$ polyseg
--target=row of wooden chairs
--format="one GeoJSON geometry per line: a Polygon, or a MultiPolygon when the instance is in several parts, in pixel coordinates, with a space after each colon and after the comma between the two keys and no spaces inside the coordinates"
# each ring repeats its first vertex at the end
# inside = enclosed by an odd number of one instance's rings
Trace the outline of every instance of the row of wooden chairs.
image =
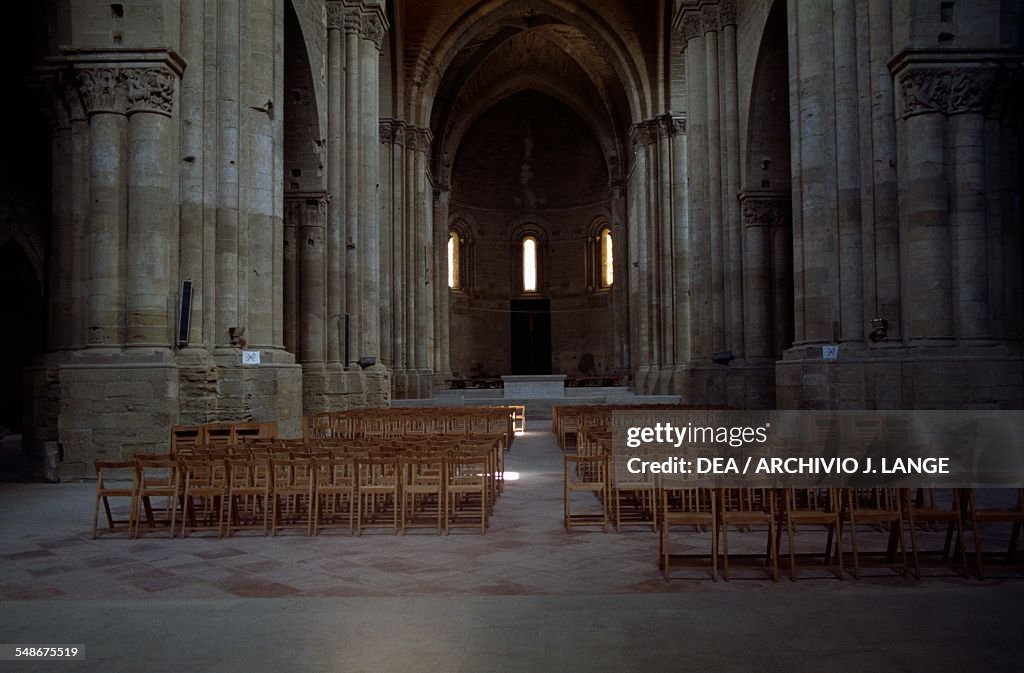
{"type": "Polygon", "coordinates": [[[195,425],[176,425],[171,427],[170,448],[172,453],[183,447],[208,445],[212,444],[221,445],[235,445],[255,440],[272,440],[277,438],[278,431],[277,422],[241,422],[239,423],[215,423],[195,425]]]}
{"type": "Polygon", "coordinates": [[[704,411],[718,411],[729,410],[729,407],[715,407],[680,404],[623,404],[619,405],[557,405],[552,408],[552,431],[555,435],[558,446],[564,450],[575,448],[578,442],[577,433],[583,429],[610,429],[614,412],[639,412],[648,411],[653,412],[704,411]]]}
{"type": "Polygon", "coordinates": [[[824,564],[837,570],[838,577],[843,578],[843,530],[849,535],[854,577],[860,579],[863,552],[857,531],[867,525],[889,533],[884,555],[887,564],[896,568],[906,577],[908,569],[906,530],[908,534],[915,577],[921,578],[921,558],[925,553],[919,538],[921,531],[946,525],[946,535],[941,551],[944,562],[955,554],[962,575],[969,576],[966,547],[968,530],[973,534],[974,573],[984,578],[981,525],[992,523],[1012,523],[1007,555],[1012,563],[1024,521],[1024,488],[1017,491],[1015,504],[978,507],[975,489],[956,489],[718,488],[665,488],[650,476],[639,475],[631,481],[617,481],[610,453],[600,450],[605,442],[594,432],[581,444],[578,454],[564,454],[564,527],[599,525],[605,532],[612,521],[617,531],[623,528],[622,508],[629,504],[638,516],[634,519],[659,532],[659,562],[667,580],[671,565],[670,534],[673,527],[690,526],[713,531],[710,552],[712,575],[716,580],[719,555],[723,562],[723,576],[729,580],[729,527],[750,531],[756,526],[766,532],[763,559],[777,580],[781,534],[787,534],[790,576],[794,580],[798,574],[796,533],[806,526],[823,526],[828,536],[822,556],[824,564]],[[597,505],[582,513],[573,513],[573,495],[581,490],[594,495],[597,505]],[[717,546],[721,535],[722,553],[717,546]]]}
{"type": "MultiPolygon", "coordinates": [[[[777,567],[781,535],[785,531],[788,541],[790,578],[797,577],[797,529],[808,526],[823,526],[827,533],[822,559],[824,564],[834,569],[841,580],[844,576],[843,533],[849,534],[853,577],[859,579],[864,552],[859,532],[866,526],[887,534],[885,548],[876,553],[884,558],[884,566],[895,568],[906,578],[911,561],[915,578],[922,577],[922,555],[940,554],[944,564],[953,562],[964,577],[970,576],[967,547],[969,531],[973,537],[974,573],[982,580],[985,573],[982,526],[992,523],[1012,523],[1012,530],[1005,554],[1008,562],[1013,563],[1021,527],[1024,523],[1024,489],[1017,489],[1015,502],[1004,506],[978,506],[978,491],[971,489],[846,488],[788,488],[779,489],[693,489],[708,492],[704,500],[719,509],[715,515],[723,538],[724,577],[728,579],[728,526],[760,524],[767,530],[766,563],[773,565],[773,577],[777,578],[777,567]],[[945,525],[944,544],[938,549],[924,550],[921,537],[925,531],[940,530],[945,525]]],[[[667,580],[670,566],[669,533],[671,526],[693,524],[684,508],[671,507],[663,501],[661,509],[661,564],[667,580]]],[[[712,574],[714,578],[717,534],[712,539],[712,574]]]]}
{"type": "Polygon", "coordinates": [[[230,453],[219,447],[181,450],[177,456],[141,456],[130,462],[96,462],[97,484],[92,533],[95,539],[101,502],[111,531],[126,522],[129,537],[140,537],[144,526],[155,531],[158,521],[166,526],[172,539],[179,527],[183,538],[195,530],[216,530],[218,537],[247,528],[258,528],[275,535],[280,528],[301,526],[314,536],[322,525],[341,522],[339,515],[346,514],[349,533],[361,534],[363,528],[377,526],[390,514],[390,525],[397,533],[420,523],[420,514],[429,506],[435,511],[438,532],[465,524],[466,517],[471,515],[483,534],[501,486],[497,457],[502,453],[497,440],[474,439],[455,444],[415,446],[377,446],[347,445],[326,449],[265,453],[263,448],[231,447],[230,453]],[[119,497],[130,500],[128,520],[115,521],[109,499],[119,497]],[[159,512],[153,503],[161,498],[166,503],[159,512]]]}
{"type": "Polygon", "coordinates": [[[510,448],[517,433],[523,432],[525,428],[525,407],[520,405],[490,407],[410,409],[382,409],[341,412],[326,412],[309,416],[304,419],[304,437],[308,440],[332,438],[384,438],[412,436],[484,434],[495,434],[502,433],[506,435],[506,448],[510,448]]]}

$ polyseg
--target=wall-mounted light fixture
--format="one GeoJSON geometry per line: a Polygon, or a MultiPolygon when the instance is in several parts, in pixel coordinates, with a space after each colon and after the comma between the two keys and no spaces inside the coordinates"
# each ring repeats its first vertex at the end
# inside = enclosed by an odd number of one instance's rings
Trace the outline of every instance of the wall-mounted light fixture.
{"type": "Polygon", "coordinates": [[[887,339],[888,319],[881,317],[876,317],[870,321],[872,328],[869,338],[872,342],[876,342],[886,341],[887,339]]]}

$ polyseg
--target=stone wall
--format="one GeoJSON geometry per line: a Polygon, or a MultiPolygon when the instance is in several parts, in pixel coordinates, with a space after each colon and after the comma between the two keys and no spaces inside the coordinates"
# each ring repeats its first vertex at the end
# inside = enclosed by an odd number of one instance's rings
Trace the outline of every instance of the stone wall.
{"type": "MultiPolygon", "coordinates": [[[[580,365],[590,374],[608,374],[621,369],[615,359],[612,292],[599,286],[596,267],[596,240],[601,226],[611,226],[607,172],[599,144],[583,120],[573,111],[544,94],[530,92],[513,95],[483,114],[466,133],[453,167],[449,222],[467,236],[465,287],[450,293],[450,349],[452,374],[460,377],[497,376],[511,372],[511,300],[534,297],[550,300],[552,371],[570,376],[583,376],[580,365]],[[540,241],[539,292],[532,294],[522,293],[518,246],[527,232],[535,232],[540,241]]],[[[613,240],[613,248],[624,254],[624,240],[613,240]]]]}

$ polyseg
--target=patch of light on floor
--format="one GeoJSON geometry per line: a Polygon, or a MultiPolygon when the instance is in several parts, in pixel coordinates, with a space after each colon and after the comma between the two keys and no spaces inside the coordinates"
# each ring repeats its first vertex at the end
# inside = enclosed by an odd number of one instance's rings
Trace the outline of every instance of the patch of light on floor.
{"type": "Polygon", "coordinates": [[[513,471],[505,471],[503,474],[504,481],[518,481],[520,477],[520,473],[513,471]]]}
{"type": "Polygon", "coordinates": [[[525,435],[525,431],[517,431],[514,433],[516,437],[521,436],[525,435]]]}

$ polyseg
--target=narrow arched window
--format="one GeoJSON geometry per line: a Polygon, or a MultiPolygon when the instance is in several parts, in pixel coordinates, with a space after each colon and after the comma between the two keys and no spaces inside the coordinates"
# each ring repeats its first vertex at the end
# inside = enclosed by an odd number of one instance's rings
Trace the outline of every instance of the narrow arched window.
{"type": "Polygon", "coordinates": [[[459,251],[460,243],[458,233],[451,231],[447,245],[448,271],[448,287],[452,289],[460,289],[460,282],[459,284],[460,273],[459,264],[460,266],[459,251]]]}
{"type": "Polygon", "coordinates": [[[523,239],[522,246],[522,256],[523,292],[537,292],[537,241],[533,236],[528,236],[523,239]]]}
{"type": "Polygon", "coordinates": [[[613,257],[613,246],[611,230],[606,228],[602,230],[600,237],[600,245],[601,265],[600,286],[606,288],[611,286],[614,278],[613,257]]]}

